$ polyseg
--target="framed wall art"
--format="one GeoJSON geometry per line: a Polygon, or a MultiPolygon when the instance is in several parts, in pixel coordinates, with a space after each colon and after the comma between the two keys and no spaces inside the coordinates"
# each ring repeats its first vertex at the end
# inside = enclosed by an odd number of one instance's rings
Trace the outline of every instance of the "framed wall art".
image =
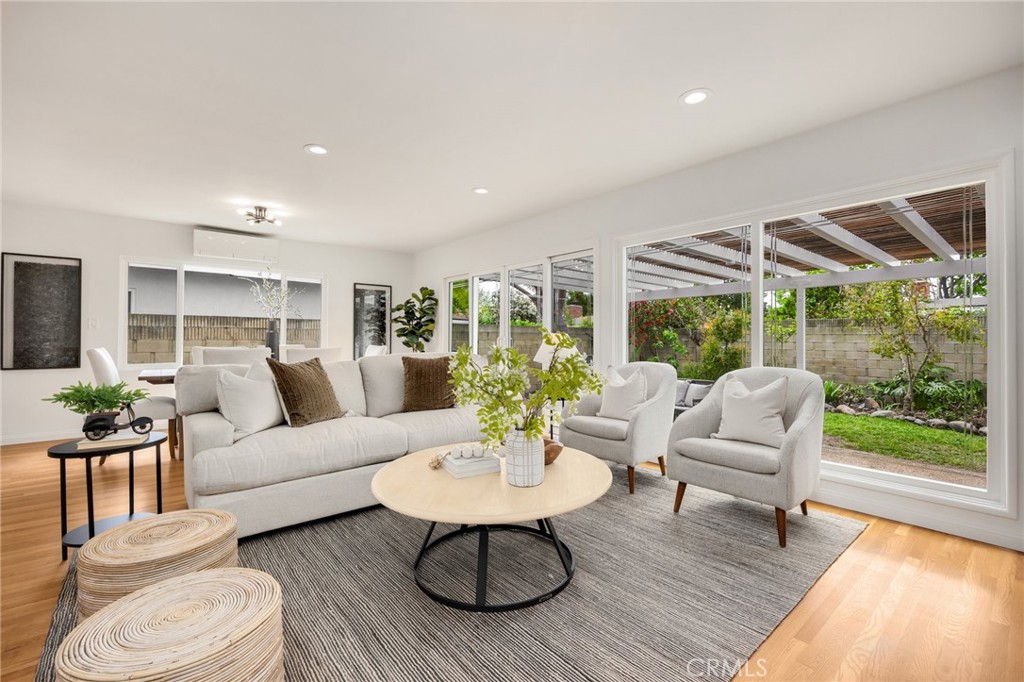
{"type": "Polygon", "coordinates": [[[2,256],[0,305],[2,322],[0,326],[0,365],[4,369],[40,369],[79,368],[81,363],[81,283],[81,259],[10,253],[4,252],[2,256]]]}
{"type": "Polygon", "coordinates": [[[385,347],[389,354],[391,349],[391,322],[390,317],[392,289],[391,285],[382,285],[355,283],[354,288],[354,323],[353,327],[354,341],[353,357],[357,359],[367,354],[367,349],[371,346],[385,347]]]}

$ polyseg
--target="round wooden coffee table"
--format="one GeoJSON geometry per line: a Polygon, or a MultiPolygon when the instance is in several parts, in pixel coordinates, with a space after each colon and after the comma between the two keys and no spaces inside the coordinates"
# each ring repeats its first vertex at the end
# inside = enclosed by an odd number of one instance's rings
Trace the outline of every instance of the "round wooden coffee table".
{"type": "Polygon", "coordinates": [[[565,448],[555,462],[545,468],[545,478],[540,486],[520,488],[507,484],[504,471],[468,478],[456,479],[443,469],[430,469],[428,463],[435,454],[448,450],[451,446],[441,446],[409,454],[386,465],[373,478],[371,489],[377,500],[386,507],[404,515],[428,521],[430,525],[414,565],[415,578],[420,589],[434,600],[451,607],[472,611],[495,612],[522,608],[543,602],[559,593],[570,583],[575,571],[575,560],[569,547],[558,537],[551,517],[581,508],[600,498],[610,488],[612,477],[608,465],[582,451],[565,448]],[[565,578],[553,588],[521,600],[497,603],[487,602],[488,558],[489,535],[494,532],[510,532],[541,539],[552,544],[565,572],[565,578]],[[444,595],[431,587],[420,570],[422,559],[438,546],[470,533],[477,533],[478,539],[475,601],[467,602],[444,595]],[[437,523],[458,524],[460,528],[430,541],[437,523]],[[522,525],[524,522],[535,522],[537,527],[522,525]]]}

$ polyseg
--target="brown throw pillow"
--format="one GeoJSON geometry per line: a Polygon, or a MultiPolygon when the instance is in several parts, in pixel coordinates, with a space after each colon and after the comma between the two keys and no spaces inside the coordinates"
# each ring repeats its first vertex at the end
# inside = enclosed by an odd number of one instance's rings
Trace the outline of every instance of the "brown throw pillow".
{"type": "Polygon", "coordinates": [[[449,408],[455,406],[455,396],[449,381],[449,357],[423,358],[403,356],[404,380],[405,378],[403,412],[408,412],[449,408]]]}
{"type": "Polygon", "coordinates": [[[287,364],[268,358],[267,363],[273,373],[288,423],[294,428],[343,416],[332,386],[319,358],[297,363],[287,364]]]}

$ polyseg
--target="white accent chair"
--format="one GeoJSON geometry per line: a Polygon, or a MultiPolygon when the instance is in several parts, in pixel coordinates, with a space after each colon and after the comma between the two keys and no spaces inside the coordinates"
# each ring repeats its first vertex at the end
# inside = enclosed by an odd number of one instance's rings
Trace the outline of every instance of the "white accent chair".
{"type": "Polygon", "coordinates": [[[322,362],[327,362],[340,361],[349,359],[344,356],[344,351],[341,347],[318,348],[309,348],[302,347],[298,348],[288,348],[282,352],[282,362],[289,363],[294,363],[306,361],[315,358],[320,358],[322,362]]]}
{"type": "Polygon", "coordinates": [[[191,349],[192,357],[192,364],[197,365],[232,364],[252,364],[266,359],[271,356],[271,349],[265,346],[255,347],[208,347],[196,346],[191,349]]]}
{"type": "MultiPolygon", "coordinates": [[[[170,452],[173,459],[177,448],[177,415],[175,399],[167,396],[152,396],[133,404],[132,408],[136,415],[148,417],[154,420],[168,420],[168,425],[167,431],[170,452]]],[[[115,385],[122,382],[115,362],[109,352],[104,348],[87,349],[87,354],[97,385],[115,385]]],[[[106,458],[102,455],[99,464],[103,464],[106,458]]]]}
{"type": "Polygon", "coordinates": [[[807,514],[806,501],[818,485],[823,431],[824,396],[822,380],[818,375],[798,369],[763,367],[736,370],[719,378],[706,398],[677,418],[670,432],[667,446],[669,479],[679,481],[673,511],[678,513],[688,483],[775,507],[778,538],[781,548],[786,546],[786,512],[799,504],[803,515],[807,514]],[[782,417],[786,433],[780,449],[761,444],[710,438],[721,426],[724,383],[730,377],[736,377],[752,392],[782,377],[788,377],[786,402],[782,417]]]}
{"type": "Polygon", "coordinates": [[[633,495],[635,488],[635,465],[656,458],[665,476],[665,444],[671,427],[677,375],[675,368],[665,363],[645,362],[632,362],[615,368],[624,379],[628,379],[636,372],[643,372],[646,378],[645,400],[628,421],[597,416],[602,400],[601,395],[586,395],[579,401],[577,414],[566,418],[559,429],[559,438],[565,446],[578,449],[600,458],[627,466],[629,492],[633,495]]]}

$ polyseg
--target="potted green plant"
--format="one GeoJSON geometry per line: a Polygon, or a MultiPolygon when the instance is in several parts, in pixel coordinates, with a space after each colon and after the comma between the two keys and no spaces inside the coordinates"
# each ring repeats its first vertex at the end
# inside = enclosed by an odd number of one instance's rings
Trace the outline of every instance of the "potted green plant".
{"type": "MultiPolygon", "coordinates": [[[[546,369],[531,366],[529,358],[514,348],[493,347],[485,365],[477,362],[468,346],[462,346],[453,357],[450,365],[451,381],[457,401],[461,406],[476,405],[478,418],[484,435],[483,444],[496,450],[504,443],[506,456],[506,474],[510,485],[522,487],[537,485],[542,482],[544,471],[544,451],[543,438],[551,405],[558,400],[568,401],[571,407],[585,392],[600,392],[603,382],[575,349],[575,341],[565,333],[552,333],[542,329],[545,344],[552,347],[552,360],[546,369]]],[[[560,421],[561,415],[553,412],[551,419],[560,421]]]]}
{"type": "Polygon", "coordinates": [[[425,352],[425,343],[429,342],[435,331],[438,302],[434,290],[428,287],[421,287],[418,293],[412,293],[410,298],[404,302],[393,307],[392,312],[397,314],[392,318],[392,322],[396,324],[395,333],[401,339],[403,344],[415,352],[425,352]]]}
{"type": "Polygon", "coordinates": [[[118,413],[123,409],[135,403],[148,397],[148,392],[143,389],[127,390],[128,382],[122,382],[115,385],[104,385],[94,386],[90,383],[79,382],[75,385],[62,388],[61,391],[43,400],[49,402],[56,403],[75,413],[85,415],[91,415],[114,412],[118,413]]]}

